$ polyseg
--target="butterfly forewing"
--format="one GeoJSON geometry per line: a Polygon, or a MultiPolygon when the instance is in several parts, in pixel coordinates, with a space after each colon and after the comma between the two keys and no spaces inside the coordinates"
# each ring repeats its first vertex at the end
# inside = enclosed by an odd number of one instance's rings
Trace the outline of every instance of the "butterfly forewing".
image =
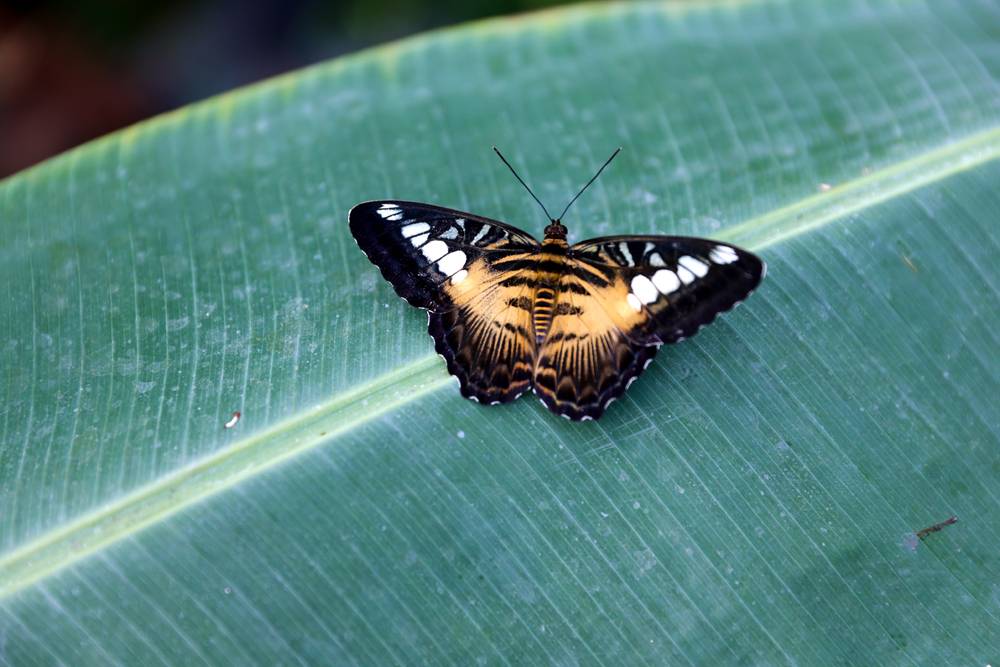
{"type": "Polygon", "coordinates": [[[533,291],[526,266],[540,245],[530,236],[506,224],[459,211],[405,201],[376,201],[357,205],[349,215],[351,229],[360,246],[404,300],[429,311],[429,331],[450,372],[458,378],[463,395],[485,403],[510,402],[530,387],[535,351],[531,314],[533,291]],[[505,268],[496,267],[502,259],[505,268]]]}
{"type": "Polygon", "coordinates": [[[414,306],[431,309],[450,306],[441,289],[446,283],[457,284],[468,276],[466,272],[474,260],[481,258],[489,259],[513,253],[524,253],[538,248],[538,242],[529,235],[505,223],[458,211],[420,203],[390,200],[365,202],[354,207],[349,214],[350,228],[360,247],[393,286],[398,294],[414,306]]]}
{"type": "Polygon", "coordinates": [[[610,272],[629,288],[624,296],[626,305],[634,312],[646,315],[642,324],[627,332],[630,339],[645,344],[674,343],[690,336],[747,297],[760,282],[766,270],[764,263],[754,254],[722,242],[690,237],[650,236],[622,236],[588,240],[572,246],[570,254],[576,261],[610,272]]]}

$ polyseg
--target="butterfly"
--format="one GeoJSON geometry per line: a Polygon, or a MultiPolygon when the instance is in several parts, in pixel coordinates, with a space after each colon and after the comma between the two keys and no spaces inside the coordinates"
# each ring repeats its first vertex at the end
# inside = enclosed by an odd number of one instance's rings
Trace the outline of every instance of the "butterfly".
{"type": "Polygon", "coordinates": [[[508,403],[531,389],[551,411],[573,420],[597,419],[651,363],[661,345],[680,342],[747,297],[762,280],[767,267],[758,256],[727,243],[681,236],[611,236],[567,244],[567,228],[560,220],[621,149],[615,152],[555,219],[495,146],[497,155],[542,208],[549,220],[541,243],[524,231],[494,219],[430,204],[396,200],[363,201],[349,211],[349,227],[358,244],[400,296],[414,306],[428,311],[428,330],[450,373],[459,379],[461,395],[484,404],[508,403]]]}

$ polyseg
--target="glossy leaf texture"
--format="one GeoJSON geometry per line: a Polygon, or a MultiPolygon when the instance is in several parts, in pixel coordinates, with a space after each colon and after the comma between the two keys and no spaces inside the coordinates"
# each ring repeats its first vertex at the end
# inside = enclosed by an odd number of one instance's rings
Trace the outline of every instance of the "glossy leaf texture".
{"type": "Polygon", "coordinates": [[[0,183],[0,657],[4,664],[987,664],[1000,662],[1000,447],[998,334],[1000,97],[997,3],[976,0],[748,2],[590,5],[458,27],[339,59],[169,114],[88,145],[0,183]],[[653,366],[598,423],[572,424],[555,418],[533,399],[490,409],[461,399],[426,336],[424,315],[397,299],[347,233],[346,212],[358,201],[380,198],[426,201],[508,221],[538,235],[546,221],[489,149],[499,145],[550,208],[559,208],[615,146],[626,149],[565,220],[572,240],[615,233],[673,233],[715,237],[744,245],[769,261],[769,276],[752,299],[689,341],[662,351],[653,366]],[[917,531],[954,515],[959,521],[919,538],[917,531]]]}

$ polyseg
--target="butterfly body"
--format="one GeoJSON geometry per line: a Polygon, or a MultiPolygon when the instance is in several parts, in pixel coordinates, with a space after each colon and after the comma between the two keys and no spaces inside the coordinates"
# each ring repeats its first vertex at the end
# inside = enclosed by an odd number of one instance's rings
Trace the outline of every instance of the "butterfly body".
{"type": "Polygon", "coordinates": [[[765,268],[760,258],[725,243],[688,237],[656,236],[618,236],[567,244],[567,228],[555,219],[546,228],[542,242],[506,223],[451,209],[408,201],[372,201],[355,206],[348,215],[351,230],[360,247],[405,300],[428,311],[428,329],[450,372],[458,378],[462,395],[486,404],[511,402],[530,388],[550,410],[573,420],[596,419],[643,372],[662,344],[681,341],[747,296],[763,277],[765,268]]]}

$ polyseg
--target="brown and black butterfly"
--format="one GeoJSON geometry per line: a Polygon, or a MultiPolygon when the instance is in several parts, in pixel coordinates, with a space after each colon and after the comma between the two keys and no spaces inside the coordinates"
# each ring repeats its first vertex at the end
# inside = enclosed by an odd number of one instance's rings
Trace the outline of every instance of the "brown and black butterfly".
{"type": "MultiPolygon", "coordinates": [[[[550,217],[541,244],[525,232],[507,224],[465,212],[410,201],[382,200],[360,203],[349,212],[350,229],[361,248],[405,301],[428,312],[430,333],[451,374],[458,378],[462,395],[485,404],[509,403],[531,388],[551,411],[574,420],[597,419],[651,362],[659,347],[688,337],[745,298],[763,279],[766,266],[756,255],[728,244],[699,238],[668,236],[618,236],[593,239],[568,246],[562,216],[617,154],[617,150],[556,218],[550,217]]],[[[545,207],[497,150],[498,155],[545,211],[545,207]]]]}

